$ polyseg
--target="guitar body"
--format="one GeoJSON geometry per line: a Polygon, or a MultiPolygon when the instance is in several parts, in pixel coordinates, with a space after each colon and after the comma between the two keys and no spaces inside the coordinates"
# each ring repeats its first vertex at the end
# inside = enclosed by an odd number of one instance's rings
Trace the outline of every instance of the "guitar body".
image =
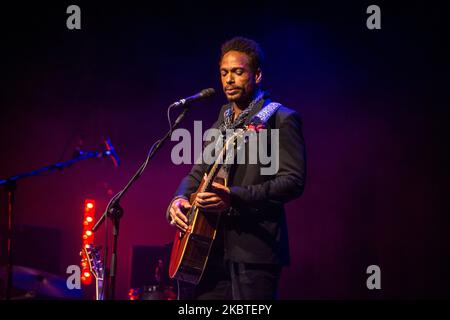
{"type": "MultiPolygon", "coordinates": [[[[196,208],[194,201],[198,192],[204,190],[205,179],[203,179],[200,185],[195,193],[191,194],[190,199],[191,208],[187,214],[190,229],[186,232],[177,231],[174,240],[169,268],[169,277],[194,284],[198,284],[205,269],[211,247],[216,236],[216,233],[220,218],[220,213],[204,212],[196,208]]],[[[224,184],[223,181],[215,181],[224,184]]]]}

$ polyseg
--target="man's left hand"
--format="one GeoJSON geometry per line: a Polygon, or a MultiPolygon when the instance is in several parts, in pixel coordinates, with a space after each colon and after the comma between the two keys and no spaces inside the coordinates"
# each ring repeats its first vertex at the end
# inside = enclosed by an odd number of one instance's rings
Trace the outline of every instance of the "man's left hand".
{"type": "Polygon", "coordinates": [[[196,206],[204,211],[210,212],[214,212],[219,213],[228,210],[230,207],[230,189],[220,184],[213,182],[210,192],[198,193],[195,200],[196,206]]]}

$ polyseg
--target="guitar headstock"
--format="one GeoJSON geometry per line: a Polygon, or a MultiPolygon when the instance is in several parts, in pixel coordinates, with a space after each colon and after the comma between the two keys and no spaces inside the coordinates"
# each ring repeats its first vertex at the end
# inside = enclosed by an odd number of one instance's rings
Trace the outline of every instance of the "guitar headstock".
{"type": "Polygon", "coordinates": [[[96,279],[101,280],[103,279],[104,275],[104,266],[101,258],[100,253],[98,248],[92,245],[87,245],[83,247],[84,254],[85,252],[86,259],[89,265],[91,273],[93,274],[96,279]]]}
{"type": "Polygon", "coordinates": [[[267,128],[266,127],[262,121],[258,118],[255,118],[250,124],[246,125],[242,128],[235,129],[233,134],[227,137],[227,139],[225,143],[225,148],[229,147],[229,145],[234,143],[237,140],[243,137],[247,134],[253,134],[258,133],[262,130],[267,128]]]}
{"type": "Polygon", "coordinates": [[[236,141],[244,136],[249,129],[252,129],[247,126],[244,126],[246,127],[235,129],[234,131],[231,135],[227,136],[227,138],[225,142],[223,150],[227,149],[231,145],[235,143],[235,141],[236,141]]]}

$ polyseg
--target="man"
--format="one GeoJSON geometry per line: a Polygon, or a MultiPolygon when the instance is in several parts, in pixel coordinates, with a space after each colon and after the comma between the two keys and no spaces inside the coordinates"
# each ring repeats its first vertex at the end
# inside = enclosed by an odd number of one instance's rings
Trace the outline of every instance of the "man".
{"type": "MultiPolygon", "coordinates": [[[[283,204],[301,195],[304,189],[306,174],[306,159],[304,141],[301,129],[301,119],[295,111],[281,106],[270,117],[265,125],[268,130],[279,129],[279,135],[279,165],[278,171],[272,175],[261,175],[262,164],[235,164],[223,167],[220,172],[228,181],[227,187],[214,182],[209,192],[199,193],[196,198],[197,207],[204,211],[221,214],[220,225],[212,247],[205,271],[200,282],[195,289],[195,299],[275,299],[282,266],[288,264],[289,260],[287,229],[283,204]]],[[[272,102],[261,88],[262,76],[262,53],[258,44],[252,40],[240,37],[229,40],[221,46],[220,73],[223,90],[229,103],[221,108],[218,119],[213,127],[221,130],[238,128],[250,123],[252,117],[272,102]]],[[[190,207],[188,197],[196,191],[204,175],[210,167],[206,164],[195,164],[187,176],[182,180],[168,209],[167,216],[171,224],[184,231],[188,229],[186,213],[190,207]]]]}

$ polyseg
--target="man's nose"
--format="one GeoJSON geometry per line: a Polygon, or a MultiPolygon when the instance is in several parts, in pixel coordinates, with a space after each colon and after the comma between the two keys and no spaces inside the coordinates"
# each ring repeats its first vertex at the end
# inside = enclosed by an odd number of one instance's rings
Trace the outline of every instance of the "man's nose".
{"type": "Polygon", "coordinates": [[[234,79],[232,75],[230,74],[228,75],[227,75],[226,79],[226,83],[229,84],[234,83],[234,79]]]}

